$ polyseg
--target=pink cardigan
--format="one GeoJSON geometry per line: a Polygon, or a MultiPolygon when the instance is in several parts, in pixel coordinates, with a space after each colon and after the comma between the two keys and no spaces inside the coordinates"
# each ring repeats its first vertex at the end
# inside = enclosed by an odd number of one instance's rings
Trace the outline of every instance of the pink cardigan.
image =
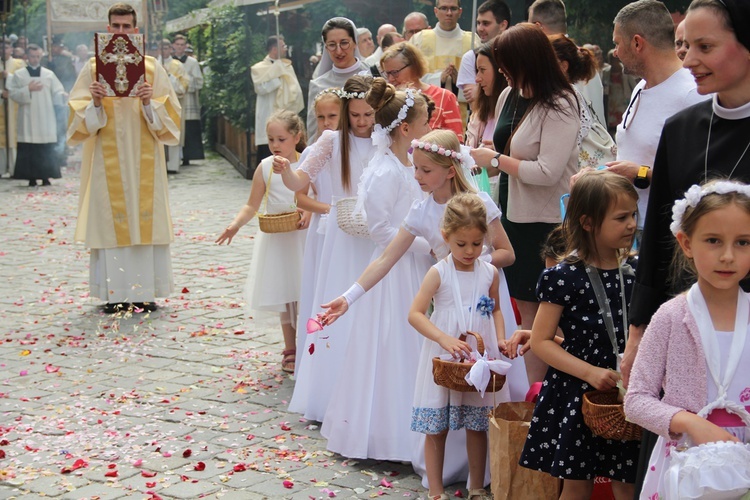
{"type": "Polygon", "coordinates": [[[707,403],[707,372],[705,356],[696,321],[688,309],[686,294],[681,294],[662,305],[654,315],[646,330],[635,360],[625,400],[625,413],[629,420],[657,434],[668,437],[671,420],[676,413],[684,409],[697,414],[707,403]],[[659,401],[659,394],[663,387],[664,398],[659,401]]]}

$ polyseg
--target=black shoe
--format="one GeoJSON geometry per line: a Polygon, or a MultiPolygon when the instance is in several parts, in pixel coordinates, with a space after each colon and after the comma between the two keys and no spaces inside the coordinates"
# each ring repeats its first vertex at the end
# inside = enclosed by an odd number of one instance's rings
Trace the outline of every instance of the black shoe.
{"type": "MultiPolygon", "coordinates": [[[[147,312],[151,312],[156,311],[158,307],[156,303],[154,302],[133,302],[133,307],[136,309],[140,309],[147,312]]],[[[140,312],[142,311],[137,311],[140,312]]]]}
{"type": "Polygon", "coordinates": [[[33,180],[29,180],[28,187],[36,187],[37,185],[36,181],[34,178],[33,180]]]}
{"type": "Polygon", "coordinates": [[[189,160],[183,160],[181,164],[183,166],[190,166],[190,164],[189,160]]]}
{"type": "Polygon", "coordinates": [[[42,181],[42,186],[51,186],[51,181],[50,183],[49,179],[46,179],[42,181]]]}
{"type": "Polygon", "coordinates": [[[126,311],[132,307],[130,303],[124,302],[118,303],[108,303],[103,306],[103,311],[108,314],[113,314],[126,311]]]}

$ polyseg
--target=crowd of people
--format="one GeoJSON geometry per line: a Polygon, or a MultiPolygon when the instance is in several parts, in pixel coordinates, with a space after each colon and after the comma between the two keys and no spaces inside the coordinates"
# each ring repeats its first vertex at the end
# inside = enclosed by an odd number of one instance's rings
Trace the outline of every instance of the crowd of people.
{"type": "MultiPolygon", "coordinates": [[[[727,449],[731,443],[749,443],[750,359],[748,296],[741,287],[750,270],[750,175],[750,6],[739,0],[693,0],[677,32],[668,9],[659,0],[638,0],[623,7],[612,22],[614,49],[605,69],[602,54],[568,39],[563,0],[535,0],[526,21],[515,23],[504,0],[486,0],[477,11],[476,37],[460,28],[461,0],[435,0],[435,27],[423,13],[406,16],[401,34],[389,23],[373,33],[340,16],[328,20],[321,30],[323,53],[309,86],[306,127],[303,118],[304,97],[281,36],[268,38],[267,55],[250,69],[257,96],[256,137],[261,157],[247,202],[215,241],[228,244],[257,215],[261,221],[245,292],[250,310],[278,315],[284,340],[280,369],[295,376],[290,409],[320,423],[329,450],[347,457],[411,462],[432,499],[449,498],[443,485],[465,479],[469,498],[488,498],[488,413],[496,402],[521,401],[539,391],[520,466],[562,479],[560,499],[590,498],[596,476],[610,478],[614,498],[662,498],[671,486],[665,479],[674,455],[689,445],[714,443],[735,467],[712,484],[714,491],[750,490],[746,447],[727,449]],[[581,412],[585,392],[620,389],[627,417],[645,429],[643,442],[606,439],[591,432],[581,412]],[[508,380],[499,392],[459,392],[435,383],[432,359],[476,361],[478,367],[491,365],[508,380]]],[[[150,309],[172,289],[169,243],[173,240],[166,175],[169,162],[192,159],[190,95],[201,87],[184,53],[185,37],[163,41],[159,59],[146,57],[146,81],[132,98],[109,98],[85,61],[70,92],[69,144],[83,143],[82,188],[76,239],[91,248],[91,292],[107,302],[106,311],[150,309]]],[[[28,83],[37,53],[29,45],[29,68],[16,68],[7,89],[20,108],[37,83],[28,83]]],[[[131,6],[118,3],[108,11],[109,32],[137,33],[137,15],[131,6]]]]}
{"type": "MultiPolygon", "coordinates": [[[[271,147],[273,173],[281,176],[269,192],[296,194],[304,214],[297,226],[309,231],[301,255],[293,258],[278,234],[261,234],[250,278],[250,305],[268,296],[268,286],[297,300],[272,305],[281,310],[285,341],[282,369],[296,374],[290,409],[319,422],[329,449],[348,457],[411,461],[432,498],[447,498],[443,485],[462,478],[468,480],[469,498],[485,498],[488,412],[493,405],[487,395],[460,393],[437,385],[432,376],[433,357],[476,357],[477,344],[461,335],[468,330],[480,334],[488,357],[508,360],[507,385],[491,401],[522,400],[530,386],[542,384],[520,465],[564,479],[560,498],[588,498],[596,476],[610,478],[615,499],[664,495],[664,455],[684,442],[749,441],[738,419],[721,420],[714,411],[694,414],[718,398],[743,412],[750,384],[739,359],[750,360],[750,349],[730,334],[719,336],[719,347],[690,348],[691,359],[707,358],[696,367],[670,339],[689,342],[723,318],[724,332],[747,330],[747,299],[739,285],[750,269],[747,231],[749,188],[735,180],[708,182],[716,176],[748,181],[748,39],[738,27],[750,19],[750,12],[740,1],[694,0],[677,31],[667,7],[655,0],[641,0],[625,6],[613,21],[613,49],[605,65],[598,46],[579,46],[568,37],[564,4],[559,0],[536,0],[529,9],[529,22],[511,26],[511,10],[500,0],[487,0],[477,10],[476,47],[457,23],[462,11],[459,0],[437,0],[435,27],[419,12],[406,17],[402,36],[390,23],[377,30],[377,53],[371,32],[342,17],[329,20],[321,31],[325,50],[309,88],[308,129],[312,142],[300,157],[271,147]],[[583,393],[630,385],[624,406],[630,418],[663,437],[657,443],[648,431],[643,442],[609,440],[593,434],[582,418],[583,393]],[[284,276],[299,265],[299,280],[257,284],[257,271],[284,276]],[[674,247],[687,258],[672,281],[668,270],[674,247]],[[689,313],[697,324],[690,339],[676,321],[689,313]],[[687,208],[670,219],[671,207],[685,191],[687,208]],[[694,379],[699,391],[683,398],[679,390],[694,379]],[[653,317],[660,328],[643,331],[663,302],[665,313],[653,317]],[[731,346],[736,353],[727,372],[720,368],[731,346]],[[284,259],[256,259],[271,248],[284,259]],[[650,353],[636,357],[642,337],[650,353]],[[658,418],[647,409],[660,399],[658,418]]],[[[227,240],[258,211],[262,190],[254,188],[249,201],[218,241],[227,240]]],[[[267,120],[268,133],[283,118],[278,113],[267,120]]],[[[264,167],[259,185],[275,177],[264,167]]],[[[287,127],[286,134],[295,138],[299,128],[287,127]]]]}

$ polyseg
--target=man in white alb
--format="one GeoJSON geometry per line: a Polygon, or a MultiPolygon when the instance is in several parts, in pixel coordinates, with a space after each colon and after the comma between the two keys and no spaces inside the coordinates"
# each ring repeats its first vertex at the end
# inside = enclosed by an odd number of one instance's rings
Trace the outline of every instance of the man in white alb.
{"type": "MultiPolygon", "coordinates": [[[[67,134],[69,145],[83,144],[79,208],[75,239],[91,249],[89,286],[91,296],[106,301],[105,312],[115,312],[133,307],[135,312],[155,309],[155,298],[169,296],[174,287],[169,246],[173,239],[173,230],[169,205],[164,150],[164,145],[178,145],[180,138],[181,107],[165,70],[153,57],[145,56],[146,82],[139,85],[135,97],[107,97],[104,85],[93,79],[91,61],[84,66],[71,92],[70,98],[71,118],[67,134]]],[[[109,8],[107,31],[114,33],[138,33],[136,11],[129,4],[117,3],[109,8]]]]}

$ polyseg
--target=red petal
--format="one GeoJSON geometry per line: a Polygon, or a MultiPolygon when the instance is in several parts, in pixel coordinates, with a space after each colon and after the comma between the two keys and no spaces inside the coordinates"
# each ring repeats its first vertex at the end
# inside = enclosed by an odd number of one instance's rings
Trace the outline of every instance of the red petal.
{"type": "Polygon", "coordinates": [[[284,480],[283,482],[283,486],[288,489],[289,489],[293,488],[294,484],[292,481],[288,480],[284,480]]]}
{"type": "Polygon", "coordinates": [[[146,482],[146,487],[149,488],[153,488],[155,487],[157,483],[155,482],[146,482]]]}
{"type": "Polygon", "coordinates": [[[311,343],[308,349],[309,354],[312,355],[314,352],[315,348],[314,344],[311,343]]]}
{"type": "Polygon", "coordinates": [[[307,328],[307,333],[310,334],[315,332],[323,330],[323,326],[317,319],[313,318],[309,318],[307,321],[306,330],[307,328]]]}
{"type": "Polygon", "coordinates": [[[106,477],[118,477],[118,473],[116,470],[112,470],[107,472],[103,475],[106,477]]]}
{"type": "Polygon", "coordinates": [[[387,488],[391,488],[392,487],[392,483],[388,482],[385,478],[383,478],[380,483],[380,486],[387,488]]]}
{"type": "Polygon", "coordinates": [[[187,458],[191,456],[192,455],[192,451],[190,449],[186,449],[182,454],[183,458],[187,458]]]}
{"type": "Polygon", "coordinates": [[[236,464],[233,468],[234,472],[241,472],[246,471],[246,467],[245,464],[239,463],[241,464],[236,464]]]}
{"type": "Polygon", "coordinates": [[[206,464],[203,462],[199,462],[194,466],[194,470],[199,471],[204,471],[206,467],[206,464]]]}
{"type": "Polygon", "coordinates": [[[157,474],[157,473],[152,471],[142,470],[141,473],[142,477],[147,478],[152,478],[156,476],[157,474]]]}
{"type": "Polygon", "coordinates": [[[189,289],[186,287],[183,288],[181,293],[189,293],[189,289]]]}

